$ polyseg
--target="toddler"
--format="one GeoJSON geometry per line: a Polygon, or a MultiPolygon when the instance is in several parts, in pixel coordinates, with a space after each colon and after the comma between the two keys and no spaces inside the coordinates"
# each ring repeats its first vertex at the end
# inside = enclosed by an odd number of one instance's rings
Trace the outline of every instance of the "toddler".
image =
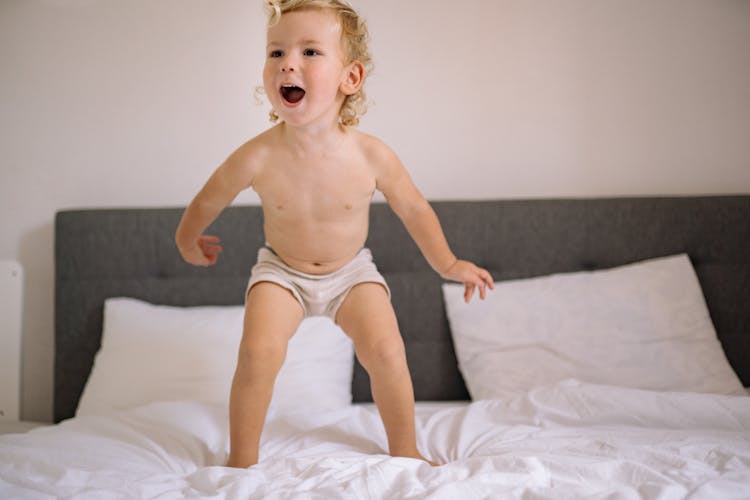
{"type": "Polygon", "coordinates": [[[279,123],[240,146],[213,173],[185,211],[176,232],[176,242],[183,259],[198,266],[214,265],[222,249],[219,238],[202,233],[243,189],[254,188],[262,203],[266,247],[260,250],[248,283],[243,331],[229,404],[230,450],[227,466],[245,468],[258,462],[260,438],[277,373],[285,358],[287,344],[304,317],[323,314],[333,319],[351,339],[358,359],[370,376],[372,394],[386,431],[390,455],[426,460],[416,446],[413,388],[406,361],[405,351],[385,280],[378,272],[369,250],[363,247],[368,233],[369,208],[375,189],[380,190],[419,247],[431,267],[445,279],[465,283],[465,301],[469,301],[476,289],[481,299],[494,284],[488,272],[467,261],[457,259],[451,251],[435,213],[415,185],[396,154],[381,141],[354,128],[364,110],[363,84],[370,64],[365,23],[349,4],[341,0],[269,0],[270,13],[263,84],[273,108],[271,118],[279,123]]]}

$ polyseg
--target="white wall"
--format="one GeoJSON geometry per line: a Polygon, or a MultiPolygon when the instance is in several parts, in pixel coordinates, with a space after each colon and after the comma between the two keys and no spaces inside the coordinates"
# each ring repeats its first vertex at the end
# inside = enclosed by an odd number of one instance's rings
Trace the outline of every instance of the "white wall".
{"type": "MultiPolygon", "coordinates": [[[[376,68],[367,85],[372,106],[361,128],[382,137],[399,153],[428,199],[731,193],[750,193],[750,4],[744,0],[463,0],[361,0],[354,2],[369,20],[376,68]]],[[[261,0],[0,0],[0,259],[19,259],[26,271],[23,416],[35,420],[51,420],[53,345],[53,218],[56,210],[74,207],[131,206],[173,206],[186,204],[213,170],[235,147],[267,127],[267,105],[254,105],[253,88],[261,83],[265,31],[261,0]]],[[[250,192],[236,202],[258,203],[250,192]]]]}

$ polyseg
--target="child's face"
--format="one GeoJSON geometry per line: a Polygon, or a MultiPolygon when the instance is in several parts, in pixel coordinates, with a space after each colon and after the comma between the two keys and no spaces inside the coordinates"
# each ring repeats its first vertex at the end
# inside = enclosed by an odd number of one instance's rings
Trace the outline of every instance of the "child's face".
{"type": "Polygon", "coordinates": [[[341,37],[341,26],[333,11],[322,9],[313,9],[283,13],[278,23],[269,28],[267,38],[267,55],[263,76],[266,93],[280,118],[290,124],[301,125],[320,119],[337,121],[340,108],[346,95],[357,91],[362,81],[355,82],[356,89],[351,89],[352,68],[357,62],[347,64],[341,37]]]}

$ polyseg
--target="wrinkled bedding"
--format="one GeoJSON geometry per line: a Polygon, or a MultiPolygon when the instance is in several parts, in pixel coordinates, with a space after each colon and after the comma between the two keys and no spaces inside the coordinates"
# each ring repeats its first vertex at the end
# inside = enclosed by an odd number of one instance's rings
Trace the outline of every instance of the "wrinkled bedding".
{"type": "Polygon", "coordinates": [[[349,498],[548,498],[552,499],[611,498],[696,498],[715,499],[750,498],[750,397],[633,390],[569,380],[538,388],[507,400],[416,404],[418,444],[424,455],[444,465],[435,468],[418,460],[388,457],[384,429],[373,404],[359,404],[333,411],[311,412],[302,409],[269,419],[262,438],[260,463],[246,470],[221,467],[228,455],[227,408],[186,401],[159,402],[109,415],[79,417],[21,434],[0,436],[0,498],[210,498],[214,499],[349,498]]]}

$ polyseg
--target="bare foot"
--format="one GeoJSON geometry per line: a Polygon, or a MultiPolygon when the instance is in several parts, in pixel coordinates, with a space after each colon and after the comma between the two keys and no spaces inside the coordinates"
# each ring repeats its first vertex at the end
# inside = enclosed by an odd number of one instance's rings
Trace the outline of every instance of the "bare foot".
{"type": "Polygon", "coordinates": [[[440,464],[427,459],[421,455],[418,451],[407,453],[403,453],[391,454],[391,456],[397,457],[413,458],[418,459],[424,461],[428,463],[432,466],[439,466],[440,464]]]}
{"type": "Polygon", "coordinates": [[[427,459],[421,455],[412,458],[416,458],[424,461],[428,463],[432,466],[437,466],[441,465],[435,462],[427,459]]]}
{"type": "Polygon", "coordinates": [[[252,458],[243,460],[240,460],[230,456],[225,465],[225,467],[240,468],[244,469],[257,464],[258,461],[257,458],[253,460],[252,458]]]}

